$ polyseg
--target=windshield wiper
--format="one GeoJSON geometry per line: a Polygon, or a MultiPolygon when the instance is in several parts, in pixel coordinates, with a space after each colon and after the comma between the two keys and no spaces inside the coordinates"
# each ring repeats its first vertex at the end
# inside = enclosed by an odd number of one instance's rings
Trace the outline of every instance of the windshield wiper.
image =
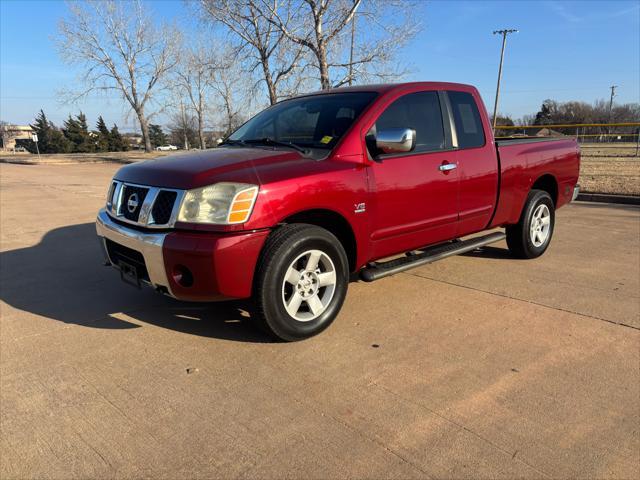
{"type": "Polygon", "coordinates": [[[226,139],[217,146],[233,145],[248,146],[246,142],[242,140],[238,140],[226,139]]]}
{"type": "Polygon", "coordinates": [[[292,148],[306,155],[307,150],[291,142],[284,142],[278,141],[268,137],[258,139],[253,139],[245,140],[244,143],[249,144],[258,144],[272,146],[279,146],[292,148]]]}

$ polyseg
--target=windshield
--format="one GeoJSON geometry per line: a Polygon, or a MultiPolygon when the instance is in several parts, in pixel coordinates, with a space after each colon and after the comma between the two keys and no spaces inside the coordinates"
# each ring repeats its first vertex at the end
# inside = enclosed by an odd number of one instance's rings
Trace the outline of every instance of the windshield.
{"type": "Polygon", "coordinates": [[[373,92],[353,92],[347,93],[325,94],[298,98],[281,102],[259,113],[228,137],[228,141],[254,143],[260,142],[271,145],[284,144],[292,144],[299,147],[325,149],[331,149],[346,132],[360,114],[371,102],[377,94],[373,92]]]}

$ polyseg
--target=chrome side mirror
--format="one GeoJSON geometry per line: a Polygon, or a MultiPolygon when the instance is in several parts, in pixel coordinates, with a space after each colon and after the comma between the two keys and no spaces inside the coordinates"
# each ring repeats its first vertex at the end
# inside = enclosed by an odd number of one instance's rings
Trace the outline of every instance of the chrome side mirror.
{"type": "Polygon", "coordinates": [[[415,147],[416,141],[416,133],[414,129],[406,128],[388,128],[390,129],[381,130],[376,133],[376,148],[384,154],[403,153],[412,151],[415,147]]]}

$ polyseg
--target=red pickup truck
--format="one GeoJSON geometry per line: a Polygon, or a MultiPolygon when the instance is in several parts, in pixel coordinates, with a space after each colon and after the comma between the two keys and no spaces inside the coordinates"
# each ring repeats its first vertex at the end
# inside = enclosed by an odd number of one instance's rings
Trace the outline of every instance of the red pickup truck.
{"type": "Polygon", "coordinates": [[[576,197],[580,155],[575,139],[523,138],[495,139],[479,92],[472,86],[449,83],[423,82],[402,84],[352,87],[319,92],[283,101],[259,113],[212,150],[166,157],[125,166],[117,172],[109,188],[106,205],[97,216],[97,232],[103,244],[107,264],[118,268],[123,279],[140,287],[141,282],[177,299],[202,302],[253,297],[256,308],[252,316],[278,339],[293,341],[315,335],[330,325],[342,306],[350,279],[357,275],[366,282],[505,239],[514,257],[536,258],[548,248],[554,230],[555,210],[576,197]],[[505,230],[463,239],[471,234],[501,227],[505,230]]]}

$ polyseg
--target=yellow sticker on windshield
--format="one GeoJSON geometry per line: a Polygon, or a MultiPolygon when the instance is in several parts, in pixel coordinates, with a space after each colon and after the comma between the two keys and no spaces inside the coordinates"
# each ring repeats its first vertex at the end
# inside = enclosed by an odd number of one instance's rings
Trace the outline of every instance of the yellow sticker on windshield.
{"type": "Polygon", "coordinates": [[[329,136],[324,136],[320,141],[320,143],[325,144],[327,144],[331,141],[333,137],[329,136]]]}

